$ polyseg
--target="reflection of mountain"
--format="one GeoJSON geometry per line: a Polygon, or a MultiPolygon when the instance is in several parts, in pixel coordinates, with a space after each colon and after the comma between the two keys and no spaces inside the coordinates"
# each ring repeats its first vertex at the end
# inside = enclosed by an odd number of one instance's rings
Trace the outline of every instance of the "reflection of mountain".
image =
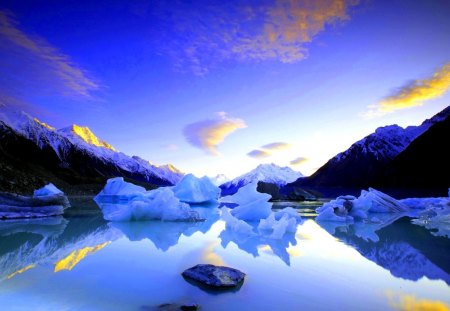
{"type": "Polygon", "coordinates": [[[369,241],[357,236],[353,225],[349,225],[335,228],[335,236],[356,249],[360,254],[384,268],[390,271],[393,276],[405,279],[416,281],[424,277],[433,280],[442,280],[450,285],[450,254],[444,250],[450,249],[450,240],[442,237],[434,237],[427,229],[411,224],[409,217],[404,217],[381,229],[376,232],[379,238],[377,242],[369,241]]]}
{"type": "Polygon", "coordinates": [[[249,236],[240,234],[240,233],[226,227],[221,233],[219,237],[221,240],[221,244],[225,249],[230,242],[234,242],[238,247],[240,249],[250,254],[254,257],[259,257],[259,251],[267,248],[268,247],[272,250],[273,254],[280,258],[286,265],[290,266],[290,256],[287,250],[290,244],[294,246],[297,244],[294,233],[285,233],[282,239],[271,239],[264,235],[259,234],[255,236],[249,236]]]}
{"type": "Polygon", "coordinates": [[[101,217],[81,218],[73,218],[69,220],[60,217],[58,218],[50,218],[25,220],[5,221],[0,222],[0,280],[7,279],[32,268],[36,265],[50,263],[55,265],[55,272],[67,269],[71,269],[88,255],[101,248],[98,246],[116,239],[120,236],[119,232],[111,229],[101,217]]]}
{"type": "Polygon", "coordinates": [[[156,248],[165,252],[171,247],[177,244],[181,235],[190,236],[197,232],[206,233],[219,218],[218,207],[193,207],[193,209],[199,212],[200,216],[207,220],[199,222],[166,222],[157,220],[153,221],[123,222],[111,222],[109,226],[120,230],[127,236],[130,241],[139,241],[145,239],[152,241],[156,248]]]}

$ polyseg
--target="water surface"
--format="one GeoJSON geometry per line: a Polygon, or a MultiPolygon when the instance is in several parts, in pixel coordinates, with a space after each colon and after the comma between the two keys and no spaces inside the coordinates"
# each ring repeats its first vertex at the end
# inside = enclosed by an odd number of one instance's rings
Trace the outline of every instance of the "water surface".
{"type": "MultiPolygon", "coordinates": [[[[128,223],[109,223],[103,220],[101,213],[88,202],[81,201],[64,217],[43,219],[4,221],[0,223],[0,306],[5,310],[152,310],[165,303],[181,303],[194,302],[201,305],[202,310],[333,310],[337,308],[351,310],[361,309],[368,310],[400,309],[409,304],[420,306],[450,306],[450,239],[433,236],[427,229],[411,224],[409,219],[404,217],[376,227],[327,223],[319,224],[314,221],[314,207],[310,203],[299,207],[305,219],[294,234],[286,234],[282,240],[269,239],[263,235],[247,238],[225,228],[218,208],[198,208],[208,221],[197,223],[179,223],[155,221],[128,223]],[[198,263],[209,263],[231,266],[248,274],[240,290],[223,292],[208,291],[186,282],[181,275],[182,271],[198,263]]],[[[274,208],[283,208],[283,204],[276,204],[274,208]]]]}

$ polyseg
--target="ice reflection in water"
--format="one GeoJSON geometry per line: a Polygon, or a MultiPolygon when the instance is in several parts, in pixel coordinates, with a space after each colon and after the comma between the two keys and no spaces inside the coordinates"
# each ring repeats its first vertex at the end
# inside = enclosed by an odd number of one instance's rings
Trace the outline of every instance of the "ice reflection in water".
{"type": "Polygon", "coordinates": [[[217,207],[195,207],[208,220],[194,223],[156,221],[127,223],[106,223],[100,214],[82,217],[54,218],[0,223],[0,299],[2,306],[19,309],[45,308],[50,309],[121,310],[139,310],[142,306],[153,308],[163,303],[197,302],[204,310],[293,309],[333,309],[338,305],[343,308],[376,310],[391,308],[413,297],[415,303],[430,302],[450,305],[449,268],[449,239],[433,236],[423,227],[412,225],[408,219],[387,218],[377,224],[322,224],[326,231],[311,219],[298,226],[296,234],[286,235],[280,240],[270,239],[263,235],[246,238],[226,229],[217,207]],[[224,264],[247,272],[248,278],[238,292],[211,295],[184,281],[180,274],[185,269],[198,263],[224,264]],[[388,291],[395,292],[394,300],[387,298],[388,291]]]}

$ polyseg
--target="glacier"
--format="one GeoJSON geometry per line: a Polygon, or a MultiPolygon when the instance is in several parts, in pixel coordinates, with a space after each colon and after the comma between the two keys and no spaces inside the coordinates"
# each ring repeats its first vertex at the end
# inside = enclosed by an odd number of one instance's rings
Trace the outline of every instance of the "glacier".
{"type": "Polygon", "coordinates": [[[186,203],[195,204],[201,204],[206,203],[217,202],[220,195],[220,188],[214,185],[211,181],[207,176],[201,177],[203,178],[198,178],[192,174],[186,174],[172,189],[177,198],[181,201],[186,203]]]}

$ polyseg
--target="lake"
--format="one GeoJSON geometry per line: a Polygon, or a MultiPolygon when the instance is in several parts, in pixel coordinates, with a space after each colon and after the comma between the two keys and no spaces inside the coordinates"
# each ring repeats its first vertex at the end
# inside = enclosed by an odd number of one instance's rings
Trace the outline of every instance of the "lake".
{"type": "MultiPolygon", "coordinates": [[[[64,217],[8,221],[0,221],[0,306],[2,310],[171,310],[158,305],[196,303],[204,310],[410,310],[433,307],[437,310],[446,310],[450,305],[450,239],[433,235],[429,230],[411,223],[407,216],[374,226],[363,224],[315,223],[314,209],[318,203],[295,203],[304,220],[295,233],[288,233],[279,241],[260,235],[248,238],[226,229],[218,208],[197,208],[207,221],[194,223],[150,221],[129,223],[111,223],[104,221],[101,213],[90,200],[78,200],[64,217]],[[228,266],[239,269],[247,274],[244,284],[238,290],[221,292],[203,289],[186,281],[181,275],[184,270],[199,263],[209,263],[228,266]]],[[[277,209],[294,204],[274,204],[277,209]]]]}

